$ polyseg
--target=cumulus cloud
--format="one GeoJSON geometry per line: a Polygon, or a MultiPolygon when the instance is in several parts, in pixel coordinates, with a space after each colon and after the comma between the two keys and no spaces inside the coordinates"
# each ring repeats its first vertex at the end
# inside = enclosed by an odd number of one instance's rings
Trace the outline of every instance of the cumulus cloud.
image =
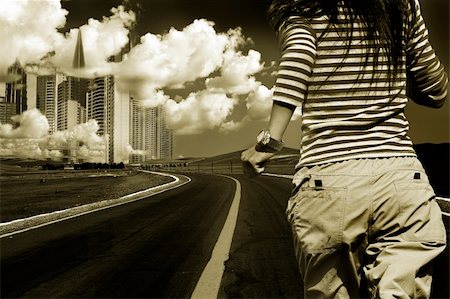
{"type": "Polygon", "coordinates": [[[58,131],[49,136],[49,141],[57,143],[64,143],[73,140],[80,142],[92,149],[98,149],[104,147],[104,138],[96,134],[99,129],[99,126],[96,120],[91,119],[88,122],[74,126],[71,130],[58,131]]]}
{"type": "MultiPolygon", "coordinates": [[[[196,20],[191,24],[180,30],[173,28],[161,35],[148,33],[140,37],[140,43],[136,45],[124,56],[122,61],[108,62],[108,58],[119,53],[128,42],[129,29],[136,23],[136,13],[127,10],[122,6],[111,9],[111,15],[100,20],[91,19],[83,26],[69,30],[66,34],[59,33],[57,29],[65,25],[67,12],[63,9],[58,0],[39,1],[29,0],[4,0],[0,9],[0,36],[4,42],[0,43],[0,50],[5,54],[0,63],[0,81],[13,80],[6,72],[7,67],[17,60],[29,71],[42,74],[56,68],[66,74],[79,77],[92,77],[113,74],[118,90],[128,92],[146,107],[165,106],[167,124],[179,134],[196,134],[208,130],[216,129],[222,132],[237,130],[247,121],[267,119],[271,105],[271,90],[258,81],[257,76],[266,74],[274,68],[273,62],[266,68],[259,52],[253,49],[243,53],[242,48],[251,44],[251,40],[246,38],[240,27],[223,32],[216,32],[213,22],[203,19],[196,20]],[[86,68],[76,70],[72,69],[73,54],[79,30],[82,33],[86,68]],[[185,99],[179,96],[172,99],[167,90],[184,88],[188,86],[200,86],[199,90],[191,92],[185,99]],[[237,106],[246,109],[247,116],[239,118],[234,115],[237,106]]],[[[9,125],[2,125],[0,134],[21,135],[26,127],[18,131],[9,125]]],[[[52,140],[78,138],[75,132],[55,133],[52,140]]],[[[128,0],[126,7],[135,7],[134,1],[128,0]]],[[[80,130],[95,129],[91,123],[80,130]]],[[[83,141],[87,149],[91,148],[88,141],[83,141]]]]}
{"type": "Polygon", "coordinates": [[[111,64],[107,61],[110,56],[118,54],[128,42],[129,29],[135,21],[135,14],[131,11],[126,11],[122,5],[111,9],[112,15],[101,20],[89,19],[88,23],[78,28],[71,29],[68,33],[64,34],[57,31],[65,25],[68,12],[61,7],[60,0],[48,0],[44,1],[28,0],[2,0],[0,7],[0,50],[2,56],[0,63],[0,81],[7,82],[14,81],[14,77],[7,73],[8,67],[17,61],[28,69],[38,73],[44,73],[55,70],[71,75],[82,77],[90,77],[111,74],[111,64]],[[72,69],[73,56],[77,37],[79,29],[82,33],[84,50],[86,62],[86,68],[79,70],[72,69]]]}
{"type": "Polygon", "coordinates": [[[207,79],[206,84],[207,88],[210,89],[227,93],[238,94],[247,94],[255,90],[259,84],[258,83],[253,75],[263,69],[263,65],[261,62],[261,54],[254,50],[250,50],[247,55],[244,55],[240,52],[229,50],[224,53],[224,58],[220,76],[207,79]]]}
{"type": "Polygon", "coordinates": [[[128,88],[136,98],[150,102],[154,97],[156,90],[164,88],[182,88],[188,82],[192,82],[199,78],[205,78],[223,66],[225,52],[232,51],[241,43],[246,42],[240,31],[230,31],[226,33],[216,33],[212,22],[202,19],[195,21],[180,31],[173,28],[165,35],[156,35],[149,33],[141,37],[141,42],[132,49],[124,61],[115,65],[113,72],[120,86],[128,88]]]}
{"type": "Polygon", "coordinates": [[[34,108],[26,111],[20,115],[13,116],[12,119],[14,123],[18,123],[18,127],[14,128],[11,124],[0,124],[0,138],[30,138],[37,139],[41,138],[47,134],[49,130],[49,126],[47,118],[43,115],[41,113],[38,109],[34,108]]]}
{"type": "Polygon", "coordinates": [[[268,120],[270,113],[272,105],[272,101],[273,89],[269,89],[263,85],[259,85],[255,90],[250,93],[246,99],[247,117],[248,120],[268,120]]]}
{"type": "Polygon", "coordinates": [[[154,35],[149,33],[141,38],[141,43],[132,49],[124,61],[114,66],[114,72],[119,88],[128,90],[147,107],[164,106],[168,124],[178,134],[197,134],[206,130],[219,129],[222,133],[238,129],[243,125],[241,121],[229,120],[239,102],[247,98],[251,101],[249,108],[263,110],[256,107],[255,97],[261,97],[263,86],[254,76],[264,69],[264,64],[261,60],[261,54],[255,50],[250,50],[245,54],[239,49],[250,42],[239,28],[231,29],[223,33],[216,32],[212,22],[201,19],[195,21],[180,31],[173,28],[165,35],[154,35]],[[196,80],[204,83],[204,89],[190,93],[188,97],[172,99],[164,93],[163,89],[172,88],[181,88],[196,80]]]}
{"type": "Polygon", "coordinates": [[[177,134],[195,134],[200,133],[208,129],[219,128],[226,122],[226,120],[231,114],[237,102],[236,98],[229,97],[225,94],[221,93],[213,93],[206,91],[196,93],[192,93],[185,99],[178,103],[173,100],[168,100],[165,106],[168,127],[174,129],[177,134]]]}
{"type": "Polygon", "coordinates": [[[129,28],[135,20],[135,13],[125,11],[123,6],[111,9],[112,16],[104,18],[100,21],[92,18],[88,20],[88,23],[76,29],[72,29],[64,36],[60,36],[55,43],[55,54],[48,58],[49,62],[56,66],[63,72],[78,72],[80,76],[93,76],[95,72],[99,75],[111,74],[110,66],[108,62],[108,58],[119,53],[129,40],[128,38],[129,28]],[[81,70],[72,70],[72,66],[74,51],[79,30],[81,30],[83,42],[84,53],[86,68],[81,70]]]}
{"type": "Polygon", "coordinates": [[[143,150],[137,150],[133,149],[133,148],[131,145],[127,145],[126,150],[127,153],[130,154],[144,156],[148,153],[147,152],[143,150]]]}
{"type": "Polygon", "coordinates": [[[38,159],[58,159],[62,157],[62,153],[58,150],[50,150],[43,147],[40,140],[32,139],[6,139],[0,138],[0,156],[11,156],[23,158],[38,159]]]}
{"type": "Polygon", "coordinates": [[[48,0],[44,1],[26,0],[2,0],[0,7],[0,52],[2,56],[0,60],[0,78],[4,81],[8,80],[7,70],[15,61],[19,61],[23,65],[37,62],[48,53],[54,50],[55,43],[62,35],[56,30],[64,26],[68,12],[62,8],[59,0],[48,0]]]}
{"type": "Polygon", "coordinates": [[[105,162],[105,152],[106,148],[105,137],[97,134],[99,126],[96,120],[92,119],[85,123],[76,125],[72,129],[63,131],[58,131],[47,137],[47,146],[51,147],[68,145],[73,152],[73,156],[91,162],[105,162]]]}
{"type": "Polygon", "coordinates": [[[113,65],[113,72],[119,89],[128,91],[146,107],[164,106],[166,113],[167,124],[178,134],[197,134],[206,130],[219,129],[222,133],[238,129],[243,124],[240,120],[230,120],[235,108],[247,97],[251,103],[249,107],[253,110],[262,108],[256,108],[256,98],[261,97],[264,90],[261,83],[254,76],[264,69],[264,64],[261,60],[261,54],[255,50],[250,50],[244,54],[240,49],[244,46],[249,44],[250,40],[246,38],[240,28],[231,29],[226,32],[215,32],[214,23],[200,18],[181,30],[173,28],[163,35],[157,35],[148,33],[141,38],[141,42],[128,53],[123,61],[113,65]],[[204,86],[199,90],[191,93],[185,98],[178,96],[172,99],[163,91],[167,89],[180,89],[193,82],[198,86],[204,86]]]}
{"type": "Polygon", "coordinates": [[[16,123],[16,128],[9,124],[0,124],[0,156],[15,156],[27,158],[41,159],[45,159],[49,158],[54,159],[61,158],[64,154],[58,149],[67,148],[74,152],[74,156],[92,162],[100,162],[104,161],[105,155],[105,142],[104,137],[98,135],[99,124],[94,120],[90,120],[86,123],[77,125],[70,130],[62,131],[58,131],[51,135],[48,134],[49,128],[48,122],[45,116],[37,109],[32,109],[26,111],[20,115],[14,116],[13,119],[16,123]]]}

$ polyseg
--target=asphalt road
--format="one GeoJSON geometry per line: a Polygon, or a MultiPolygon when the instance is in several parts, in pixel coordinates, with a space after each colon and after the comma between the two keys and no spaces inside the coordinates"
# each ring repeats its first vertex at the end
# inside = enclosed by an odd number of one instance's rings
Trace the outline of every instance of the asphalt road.
{"type": "Polygon", "coordinates": [[[184,186],[147,199],[83,216],[9,237],[1,239],[1,298],[17,297],[52,298],[72,298],[137,297],[158,298],[189,297],[211,255],[212,250],[224,223],[235,192],[235,183],[227,178],[209,175],[191,175],[192,182],[184,186]]]}
{"type": "MultiPolygon", "coordinates": [[[[1,298],[33,297],[40,298],[189,298],[211,256],[213,249],[227,217],[235,192],[235,181],[222,176],[191,173],[192,182],[179,188],[136,202],[86,215],[5,238],[0,239],[0,252],[1,298]]],[[[291,188],[290,180],[272,177],[259,177],[250,179],[242,175],[232,175],[241,182],[242,195],[232,243],[219,291],[219,298],[302,298],[302,288],[293,252],[290,229],[285,219],[284,212],[291,188]]],[[[437,281],[440,292],[448,283],[442,274],[442,264],[448,265],[448,257],[441,257],[436,266],[441,272],[437,281]]]]}
{"type": "MultiPolygon", "coordinates": [[[[86,215],[9,237],[1,239],[1,298],[15,297],[58,298],[140,297],[153,298],[186,298],[190,296],[207,262],[227,216],[235,191],[235,183],[228,178],[212,175],[190,174],[192,182],[180,188],[140,201],[86,215]]],[[[220,290],[219,297],[301,297],[299,278],[293,253],[289,227],[284,219],[284,209],[290,190],[290,180],[262,177],[251,180],[243,176],[238,176],[242,186],[242,198],[230,253],[220,290]]]]}
{"type": "Polygon", "coordinates": [[[303,298],[300,277],[298,271],[292,243],[291,230],[285,217],[286,204],[292,189],[290,180],[271,177],[258,177],[250,179],[242,175],[237,177],[242,184],[242,198],[236,227],[230,252],[230,257],[226,264],[219,297],[236,298],[303,298]]]}

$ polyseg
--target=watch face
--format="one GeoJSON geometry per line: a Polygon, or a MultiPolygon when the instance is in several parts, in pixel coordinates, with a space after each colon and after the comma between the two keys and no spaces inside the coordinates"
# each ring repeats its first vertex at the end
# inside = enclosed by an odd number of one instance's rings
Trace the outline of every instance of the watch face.
{"type": "Polygon", "coordinates": [[[260,143],[262,140],[264,136],[264,131],[262,131],[258,134],[257,138],[257,142],[260,143]]]}
{"type": "Polygon", "coordinates": [[[265,145],[269,143],[270,139],[270,133],[267,131],[261,131],[258,136],[257,138],[257,142],[260,143],[265,144],[265,145]]]}

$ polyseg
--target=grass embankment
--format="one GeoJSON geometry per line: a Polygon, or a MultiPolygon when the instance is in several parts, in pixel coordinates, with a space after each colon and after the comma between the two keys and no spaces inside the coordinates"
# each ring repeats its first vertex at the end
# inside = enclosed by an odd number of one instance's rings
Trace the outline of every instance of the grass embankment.
{"type": "Polygon", "coordinates": [[[171,177],[166,177],[127,170],[87,171],[47,171],[14,167],[8,165],[0,164],[1,175],[0,180],[0,222],[5,222],[59,210],[108,199],[113,199],[172,181],[171,177]]]}

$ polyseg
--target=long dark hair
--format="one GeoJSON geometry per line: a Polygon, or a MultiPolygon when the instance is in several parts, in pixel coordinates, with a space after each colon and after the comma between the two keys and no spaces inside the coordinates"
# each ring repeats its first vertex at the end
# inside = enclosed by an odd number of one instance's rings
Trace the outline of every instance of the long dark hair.
{"type": "MultiPolygon", "coordinates": [[[[385,50],[389,65],[388,76],[389,81],[393,82],[397,77],[404,47],[403,36],[403,32],[405,21],[407,16],[408,2],[414,9],[414,4],[413,0],[271,0],[268,4],[267,13],[269,21],[272,27],[277,31],[281,24],[291,16],[301,16],[307,19],[323,16],[327,16],[330,21],[330,25],[338,26],[344,24],[352,26],[357,19],[365,27],[365,37],[370,46],[371,52],[367,53],[365,63],[367,65],[370,54],[374,57],[372,63],[375,71],[378,62],[378,58],[381,48],[385,50]],[[344,15],[343,19],[339,16],[344,15]],[[342,8],[343,13],[339,10],[342,8]]],[[[353,31],[352,27],[349,34],[353,31]]]]}

